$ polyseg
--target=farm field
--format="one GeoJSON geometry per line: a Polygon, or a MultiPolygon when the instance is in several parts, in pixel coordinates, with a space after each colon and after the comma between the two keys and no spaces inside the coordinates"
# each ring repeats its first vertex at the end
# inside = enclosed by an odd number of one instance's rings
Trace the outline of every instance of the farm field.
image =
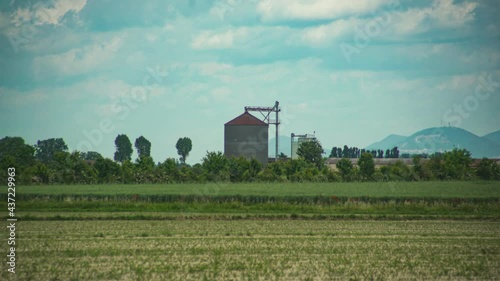
{"type": "Polygon", "coordinates": [[[318,280],[349,279],[353,280],[380,279],[388,280],[395,279],[425,280],[434,279],[498,279],[500,275],[500,222],[490,221],[383,221],[250,220],[240,221],[223,220],[134,221],[20,221],[18,233],[18,260],[16,279],[2,269],[1,280],[318,280]]]}
{"type": "MultiPolygon", "coordinates": [[[[346,218],[399,219],[403,216],[410,219],[500,219],[500,184],[496,182],[424,182],[418,183],[394,182],[392,183],[341,183],[319,184],[306,183],[296,184],[215,184],[155,185],[35,186],[18,186],[16,192],[18,217],[27,220],[130,219],[176,219],[176,217],[191,217],[196,214],[234,219],[270,218],[275,219],[289,218],[324,219],[346,218]]],[[[6,208],[6,193],[0,195],[0,207],[6,208]]],[[[0,218],[4,218],[7,214],[0,214],[0,218]]]]}
{"type": "MultiPolygon", "coordinates": [[[[16,224],[17,272],[14,277],[3,268],[0,280],[316,280],[349,279],[354,280],[377,279],[391,280],[468,279],[500,279],[500,185],[496,182],[424,182],[418,183],[393,183],[269,184],[231,184],[48,186],[16,186],[16,224]]],[[[0,207],[7,211],[6,194],[2,191],[0,207]]],[[[2,251],[7,253],[7,243],[2,243],[2,251]]],[[[4,221],[8,217],[5,211],[0,217],[4,221]]],[[[2,240],[6,241],[6,232],[2,232],[2,240]]]]}
{"type": "Polygon", "coordinates": [[[45,195],[59,195],[63,194],[76,195],[130,195],[139,194],[143,196],[154,195],[188,195],[211,196],[226,196],[230,195],[251,196],[324,196],[351,197],[413,197],[422,198],[426,197],[457,198],[500,198],[500,182],[492,181],[444,181],[440,182],[379,182],[351,183],[251,183],[240,184],[230,183],[180,184],[154,185],[150,184],[142,185],[73,185],[17,186],[18,195],[36,194],[45,195]]]}

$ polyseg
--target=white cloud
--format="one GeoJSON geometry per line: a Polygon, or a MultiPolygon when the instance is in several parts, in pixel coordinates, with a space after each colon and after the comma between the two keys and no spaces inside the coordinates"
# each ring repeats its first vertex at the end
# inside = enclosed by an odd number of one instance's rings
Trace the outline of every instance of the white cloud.
{"type": "Polygon", "coordinates": [[[212,75],[231,68],[232,66],[228,64],[224,64],[213,62],[206,62],[208,63],[195,64],[194,67],[198,69],[202,75],[212,75]]]}
{"type": "Polygon", "coordinates": [[[247,28],[240,28],[235,30],[230,30],[220,33],[216,33],[208,31],[204,31],[193,39],[191,45],[192,49],[223,49],[232,48],[235,41],[239,41],[245,38],[247,34],[247,28]]]}
{"type": "Polygon", "coordinates": [[[11,14],[12,19],[12,23],[16,26],[19,26],[26,22],[30,21],[31,17],[29,8],[20,8],[11,14]]]}
{"type": "Polygon", "coordinates": [[[435,0],[430,7],[422,8],[414,8],[397,14],[398,19],[398,23],[394,25],[394,31],[398,34],[412,34],[425,32],[434,28],[456,28],[461,27],[474,20],[475,16],[474,10],[476,9],[478,3],[472,2],[454,3],[453,0],[435,0]]]}
{"type": "Polygon", "coordinates": [[[23,106],[29,104],[38,104],[44,101],[48,100],[49,97],[45,91],[38,89],[31,91],[21,91],[14,89],[0,88],[0,100],[2,105],[8,105],[23,106]]]}
{"type": "Polygon", "coordinates": [[[117,36],[106,42],[99,43],[81,48],[74,48],[64,53],[37,57],[33,60],[33,66],[35,77],[39,80],[52,76],[72,76],[87,73],[96,70],[99,66],[104,65],[110,61],[123,43],[123,36],[117,36]]]}
{"type": "Polygon", "coordinates": [[[317,20],[334,19],[348,16],[359,15],[363,15],[375,11],[384,6],[396,2],[393,0],[359,0],[355,1],[349,0],[337,0],[335,1],[329,0],[262,0],[257,4],[257,10],[264,21],[295,20],[317,20]]]}
{"type": "Polygon", "coordinates": [[[307,28],[300,32],[302,33],[301,40],[309,44],[316,45],[322,45],[327,44],[336,39],[352,32],[362,21],[354,18],[349,18],[351,19],[343,20],[344,19],[334,21],[330,23],[318,26],[307,28]]]}
{"type": "Polygon", "coordinates": [[[20,8],[12,14],[12,20],[15,25],[19,26],[27,22],[33,23],[34,25],[38,25],[49,24],[56,25],[60,24],[61,19],[69,12],[71,11],[75,13],[78,13],[85,7],[87,0],[75,0],[71,1],[61,0],[53,0],[49,5],[37,3],[32,7],[28,8],[20,8]]]}
{"type": "Polygon", "coordinates": [[[449,77],[438,84],[434,87],[440,91],[462,91],[465,89],[469,89],[473,86],[478,83],[477,79],[478,77],[477,75],[469,74],[466,74],[462,75],[457,75],[449,77]]]}
{"type": "Polygon", "coordinates": [[[233,43],[233,35],[231,31],[220,34],[212,34],[209,32],[204,32],[193,39],[192,48],[197,49],[215,49],[228,48],[232,47],[233,43]]]}

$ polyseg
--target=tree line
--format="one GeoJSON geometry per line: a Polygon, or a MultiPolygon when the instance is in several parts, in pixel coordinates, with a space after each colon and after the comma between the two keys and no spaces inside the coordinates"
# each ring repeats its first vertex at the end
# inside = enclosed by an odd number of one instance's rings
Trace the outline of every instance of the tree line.
{"type": "Polygon", "coordinates": [[[343,148],[339,147],[333,147],[329,156],[331,158],[360,158],[362,154],[368,153],[372,154],[372,158],[400,158],[398,147],[394,147],[386,150],[384,156],[384,150],[379,149],[375,150],[360,149],[356,147],[349,147],[345,144],[343,148]]]}
{"type": "MultiPolygon", "coordinates": [[[[313,182],[396,181],[457,180],[500,180],[500,166],[490,159],[483,158],[476,167],[472,167],[473,160],[470,153],[464,149],[456,149],[447,152],[430,155],[428,160],[424,162],[421,156],[413,156],[412,165],[407,165],[402,161],[376,168],[374,159],[380,154],[356,149],[342,149],[342,156],[335,169],[325,164],[326,159],[322,157],[323,150],[320,144],[314,141],[302,143],[297,151],[299,158],[292,160],[281,158],[264,166],[256,160],[242,157],[225,157],[222,152],[208,151],[199,164],[187,165],[186,160],[192,148],[192,141],[188,137],[180,138],[175,146],[180,159],[168,158],[162,162],[155,163],[151,155],[151,142],[142,136],[136,139],[134,144],[138,157],[132,162],[133,147],[129,138],[123,134],[117,136],[115,140],[116,151],[113,159],[106,158],[96,151],[84,152],[76,151],[70,152],[62,137],[38,141],[34,146],[27,144],[21,137],[6,137],[0,140],[0,169],[6,172],[8,167],[15,167],[17,171],[17,180],[23,184],[76,184],[119,183],[125,184],[154,183],[254,182],[313,182]],[[357,158],[355,165],[349,158],[357,158]]],[[[388,155],[398,155],[397,148],[388,155]]],[[[2,179],[6,181],[6,173],[2,173],[2,179]]]]}

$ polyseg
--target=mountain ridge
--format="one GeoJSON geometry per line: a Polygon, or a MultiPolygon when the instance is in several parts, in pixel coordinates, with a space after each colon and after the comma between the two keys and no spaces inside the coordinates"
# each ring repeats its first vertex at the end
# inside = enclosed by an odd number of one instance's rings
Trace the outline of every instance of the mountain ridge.
{"type": "Polygon", "coordinates": [[[431,154],[437,152],[442,152],[451,150],[454,148],[464,148],[471,152],[473,158],[479,158],[486,157],[493,158],[500,157],[500,142],[495,141],[497,138],[500,139],[500,131],[493,132],[482,137],[476,135],[466,130],[455,127],[432,127],[415,132],[415,133],[396,142],[385,141],[388,139],[391,140],[392,134],[380,141],[372,144],[366,147],[368,149],[381,149],[385,150],[397,146],[401,153],[408,153],[413,154],[424,153],[431,154]]]}
{"type": "Polygon", "coordinates": [[[483,136],[483,138],[485,138],[495,142],[499,144],[500,144],[500,130],[497,131],[493,132],[492,132],[483,136]]]}

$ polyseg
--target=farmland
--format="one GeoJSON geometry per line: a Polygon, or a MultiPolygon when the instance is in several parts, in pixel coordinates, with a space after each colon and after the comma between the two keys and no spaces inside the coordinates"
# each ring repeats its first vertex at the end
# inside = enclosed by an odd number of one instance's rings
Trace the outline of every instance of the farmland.
{"type": "MultiPolygon", "coordinates": [[[[254,220],[238,221],[216,220],[138,221],[24,221],[19,224],[19,257],[17,280],[236,280],[330,280],[335,278],[346,279],[496,279],[500,274],[500,222],[445,221],[358,221],[254,220]]],[[[4,269],[1,278],[9,277],[4,269]]]]}
{"type": "Polygon", "coordinates": [[[145,195],[173,195],[171,194],[212,196],[225,195],[236,195],[249,196],[253,195],[268,196],[313,196],[320,195],[352,197],[366,196],[373,197],[430,197],[483,198],[500,197],[500,185],[498,181],[437,181],[435,182],[384,182],[328,183],[275,183],[271,184],[259,183],[238,184],[228,183],[189,184],[127,185],[120,184],[106,185],[60,185],[22,186],[17,189],[20,194],[30,194],[53,195],[61,194],[82,195],[115,195],[119,194],[130,195],[136,194],[145,195]]]}
{"type": "MultiPolygon", "coordinates": [[[[278,280],[385,279],[498,279],[500,274],[500,185],[496,182],[432,182],[422,183],[395,182],[391,183],[335,183],[331,184],[291,183],[137,185],[82,185],[18,186],[16,192],[17,241],[17,272],[14,277],[3,268],[0,278],[7,280],[278,280]]],[[[2,192],[0,206],[6,210],[6,194],[2,192]]],[[[7,243],[2,243],[2,253],[7,251],[7,243]]],[[[0,216],[5,222],[6,216],[4,212],[0,216]]]]}
{"type": "MultiPolygon", "coordinates": [[[[263,218],[281,218],[331,219],[335,218],[410,219],[492,219],[500,217],[500,186],[495,182],[438,182],[396,183],[356,183],[314,184],[310,183],[294,184],[231,184],[119,185],[20,186],[17,190],[18,216],[23,219],[36,220],[47,219],[51,220],[88,219],[175,219],[179,216],[193,218],[201,215],[218,218],[242,219],[263,218]]],[[[1,200],[0,206],[7,201],[1,200]]],[[[6,195],[0,193],[0,198],[6,195]]]]}

